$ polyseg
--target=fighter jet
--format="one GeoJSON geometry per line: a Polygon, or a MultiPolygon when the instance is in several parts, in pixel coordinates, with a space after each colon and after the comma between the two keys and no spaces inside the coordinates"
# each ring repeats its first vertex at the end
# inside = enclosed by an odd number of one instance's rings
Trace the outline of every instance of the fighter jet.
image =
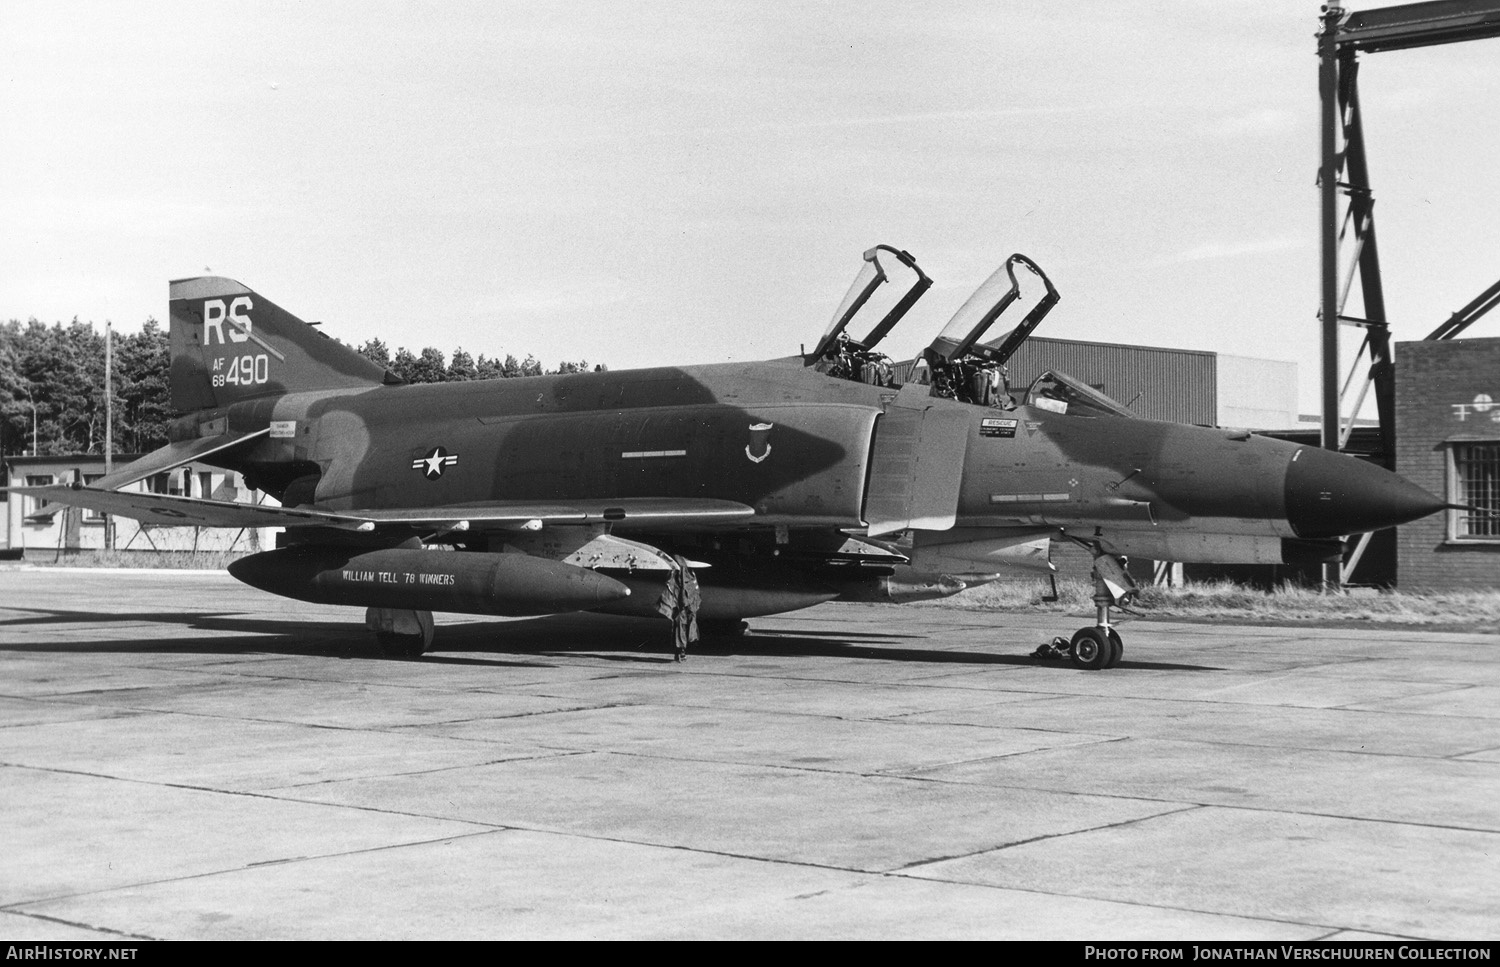
{"type": "Polygon", "coordinates": [[[908,253],[882,244],[864,253],[860,272],[813,350],[768,361],[411,385],[233,279],[201,276],[170,282],[171,398],[177,413],[168,445],[93,484],[12,489],[149,523],[284,528],[276,549],[238,559],[229,572],[254,587],[304,601],[366,607],[366,622],[387,654],[416,658],[434,643],[433,612],[514,616],[586,611],[670,618],[679,659],[697,624],[709,633],[736,634],[748,619],[837,600],[902,602],[950,595],[1019,567],[1048,572],[1052,542],[1080,544],[1092,553],[1096,617],[1053,650],[1085,669],[1115,666],[1124,648],[1110,615],[1136,593],[1122,558],[1229,563],[1301,563],[1337,560],[1344,536],[1400,524],[1442,509],[1444,502],[1389,472],[1346,456],[1243,432],[1150,421],[1062,372],[1045,373],[1024,389],[1009,387],[1003,364],[1059,299],[1038,265],[1018,253],[984,282],[918,358],[898,364],[876,348],[932,283],[908,253]],[[194,460],[233,470],[280,506],[143,493],[121,488],[194,460]],[[1008,308],[1032,306],[1001,338],[983,341],[1008,308]]]}

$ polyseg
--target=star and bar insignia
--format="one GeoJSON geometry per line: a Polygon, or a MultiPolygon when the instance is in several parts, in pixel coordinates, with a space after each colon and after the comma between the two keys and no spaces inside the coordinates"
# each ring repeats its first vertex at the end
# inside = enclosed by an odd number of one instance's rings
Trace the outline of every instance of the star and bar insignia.
{"type": "Polygon", "coordinates": [[[421,470],[426,479],[433,480],[440,478],[443,474],[446,467],[456,464],[459,460],[457,453],[448,453],[441,445],[432,449],[423,457],[415,459],[411,462],[412,469],[421,470]]]}

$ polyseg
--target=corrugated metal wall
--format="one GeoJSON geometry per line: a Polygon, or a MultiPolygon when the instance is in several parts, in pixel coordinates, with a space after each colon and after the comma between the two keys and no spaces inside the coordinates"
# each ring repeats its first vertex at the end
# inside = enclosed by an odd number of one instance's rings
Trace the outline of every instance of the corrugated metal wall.
{"type": "Polygon", "coordinates": [[[1133,413],[1145,418],[1214,426],[1216,419],[1216,362],[1214,353],[1033,337],[1025,341],[1007,365],[1013,393],[1018,399],[1033,379],[1046,370],[1056,369],[1095,387],[1130,408],[1133,413]]]}

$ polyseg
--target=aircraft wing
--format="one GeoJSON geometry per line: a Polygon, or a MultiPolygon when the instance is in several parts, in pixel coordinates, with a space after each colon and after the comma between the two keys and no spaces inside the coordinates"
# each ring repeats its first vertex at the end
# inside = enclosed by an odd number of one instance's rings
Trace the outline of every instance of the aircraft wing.
{"type": "Polygon", "coordinates": [[[655,527],[694,526],[748,519],[756,513],[750,506],[725,499],[643,498],[549,502],[505,501],[459,506],[332,511],[306,507],[276,507],[158,494],[104,490],[93,487],[52,485],[35,487],[11,487],[10,491],[154,524],[223,527],[281,527],[320,526],[362,531],[385,527],[460,529],[487,524],[522,525],[532,521],[579,524],[606,523],[648,524],[655,527]]]}
{"type": "Polygon", "coordinates": [[[567,500],[554,503],[514,502],[508,501],[435,507],[349,511],[348,514],[372,521],[378,525],[419,525],[466,520],[474,524],[485,522],[525,522],[533,520],[561,523],[647,524],[653,527],[679,527],[729,523],[754,517],[755,511],[750,506],[735,501],[705,498],[619,498],[609,499],[567,500]]]}

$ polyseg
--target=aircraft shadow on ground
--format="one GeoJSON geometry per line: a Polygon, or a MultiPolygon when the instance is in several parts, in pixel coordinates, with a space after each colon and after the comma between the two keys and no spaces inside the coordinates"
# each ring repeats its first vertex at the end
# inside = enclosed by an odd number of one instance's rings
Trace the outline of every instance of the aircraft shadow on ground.
{"type": "MultiPolygon", "coordinates": [[[[26,616],[0,620],[0,652],[71,652],[259,654],[385,660],[360,622],[312,622],[208,612],[103,612],[10,608],[26,616]],[[52,625],[160,624],[202,631],[211,634],[89,639],[83,637],[18,643],[3,640],[3,629],[52,625]]],[[[673,663],[668,627],[659,620],[589,614],[574,614],[490,622],[478,621],[439,626],[434,650],[421,660],[434,663],[503,666],[546,666],[546,657],[582,654],[601,660],[646,664],[673,663]],[[522,660],[505,661],[496,654],[527,656],[522,660]]],[[[781,629],[735,637],[708,637],[690,647],[689,656],[784,657],[830,657],[893,662],[1004,666],[1037,666],[1027,644],[1017,640],[1014,654],[897,645],[905,640],[932,640],[921,635],[827,630],[781,629]]],[[[1218,671],[1214,666],[1133,661],[1127,657],[1118,667],[1155,670],[1218,671]]],[[[1068,663],[1051,661],[1046,666],[1071,669],[1068,663]]]]}
{"type": "Polygon", "coordinates": [[[179,612],[101,612],[8,608],[12,611],[25,611],[29,616],[0,620],[0,652],[80,652],[236,654],[241,653],[280,653],[300,655],[333,655],[356,644],[362,646],[368,637],[363,628],[343,625],[303,624],[283,619],[249,618],[229,613],[179,612]],[[10,641],[5,629],[44,627],[48,625],[110,625],[115,624],[156,624],[216,632],[202,637],[182,634],[133,638],[116,636],[92,639],[84,635],[25,642],[10,641]]]}
{"type": "MultiPolygon", "coordinates": [[[[753,635],[737,640],[704,641],[694,647],[695,653],[749,656],[754,655],[794,657],[801,656],[838,657],[916,663],[942,663],[983,665],[1034,666],[1073,669],[1071,662],[1056,660],[1041,661],[1033,657],[1028,644],[1016,641],[1017,652],[1000,654],[987,652],[878,647],[856,644],[842,644],[822,638],[804,637],[802,632],[783,631],[766,635],[753,635]]],[[[1225,669],[1209,666],[1174,663],[1135,661],[1126,658],[1116,667],[1123,669],[1194,671],[1220,671],[1225,669]]]]}

